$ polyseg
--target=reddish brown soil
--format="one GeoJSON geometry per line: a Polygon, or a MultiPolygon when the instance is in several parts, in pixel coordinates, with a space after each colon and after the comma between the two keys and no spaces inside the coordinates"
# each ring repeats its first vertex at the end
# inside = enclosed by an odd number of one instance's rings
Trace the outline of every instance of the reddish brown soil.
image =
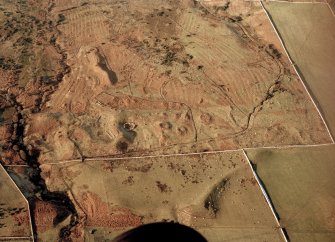
{"type": "Polygon", "coordinates": [[[53,222],[57,214],[57,208],[51,204],[43,201],[36,201],[35,203],[34,216],[36,228],[38,233],[42,233],[46,231],[54,226],[53,222]]]}
{"type": "Polygon", "coordinates": [[[86,223],[85,221],[86,226],[97,227],[103,227],[117,229],[123,229],[127,227],[133,227],[138,226],[142,224],[142,220],[141,216],[138,216],[132,213],[130,209],[126,208],[122,208],[112,207],[106,203],[101,200],[97,195],[92,192],[87,192],[82,195],[81,202],[81,206],[85,213],[87,217],[86,223]]]}
{"type": "MultiPolygon", "coordinates": [[[[78,0],[57,0],[45,1],[29,0],[26,4],[22,1],[7,1],[4,5],[11,14],[0,15],[0,43],[2,63],[0,70],[0,107],[1,111],[0,136],[1,159],[4,164],[27,164],[35,157],[33,168],[38,173],[36,161],[42,164],[73,159],[83,160],[87,157],[121,156],[139,156],[147,154],[171,154],[233,149],[248,147],[312,144],[328,143],[329,138],[324,125],[299,80],[294,73],[266,16],[257,2],[231,1],[231,6],[225,10],[218,8],[222,1],[208,1],[202,6],[198,1],[186,0],[165,1],[161,0],[119,1],[91,1],[84,3],[78,0]],[[125,127],[127,123],[132,124],[131,129],[125,127]]],[[[78,225],[73,228],[70,237],[82,240],[85,226],[102,227],[116,229],[141,225],[142,218],[132,212],[131,208],[114,207],[103,200],[92,191],[87,191],[74,200],[79,214],[78,225]]],[[[58,209],[49,203],[38,200],[34,212],[38,234],[51,228],[58,209]]],[[[49,185],[57,189],[71,189],[71,184],[59,184],[61,176],[75,178],[80,172],[53,172],[44,167],[42,177],[49,177],[49,185]]],[[[101,168],[113,172],[113,168],[124,166],[126,171],[141,174],[152,170],[152,163],[142,163],[113,162],[101,168]]],[[[155,189],[165,195],[173,193],[168,184],[157,181],[155,189]]],[[[125,185],[135,184],[130,176],[123,180],[125,185]]],[[[188,176],[185,169],[172,167],[184,176],[188,176]]],[[[195,184],[199,181],[189,176],[188,180],[195,184]]]]}
{"type": "MultiPolygon", "coordinates": [[[[26,212],[17,213],[19,214],[14,214],[13,217],[16,222],[19,226],[23,225],[27,225],[25,226],[30,227],[30,222],[29,215],[28,211],[24,211],[26,212]]],[[[26,236],[26,230],[24,228],[17,230],[13,230],[12,232],[12,236],[26,236]]]]}

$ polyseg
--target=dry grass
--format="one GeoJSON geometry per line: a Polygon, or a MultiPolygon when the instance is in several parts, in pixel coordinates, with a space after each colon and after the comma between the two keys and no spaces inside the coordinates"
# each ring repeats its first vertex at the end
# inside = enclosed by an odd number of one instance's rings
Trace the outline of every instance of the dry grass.
{"type": "Polygon", "coordinates": [[[251,150],[247,152],[249,158],[257,166],[257,172],[264,184],[279,215],[281,224],[287,231],[291,241],[333,241],[335,238],[334,233],[335,209],[334,205],[335,197],[333,186],[333,175],[335,171],[334,159],[335,149],[334,145],[304,148],[278,149],[263,149],[251,150]]]}

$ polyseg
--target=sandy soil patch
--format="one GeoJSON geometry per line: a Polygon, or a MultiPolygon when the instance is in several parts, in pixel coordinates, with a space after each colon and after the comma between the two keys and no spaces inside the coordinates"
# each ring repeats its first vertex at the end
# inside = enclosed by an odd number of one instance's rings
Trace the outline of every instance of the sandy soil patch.
{"type": "Polygon", "coordinates": [[[51,189],[63,190],[72,194],[81,217],[82,225],[87,231],[85,236],[92,241],[98,238],[102,239],[113,238],[121,231],[139,224],[160,221],[176,221],[193,227],[204,233],[210,241],[222,241],[222,238],[228,239],[241,238],[237,241],[242,241],[249,236],[256,240],[267,240],[280,241],[281,237],[277,229],[275,220],[261,192],[246,160],[241,152],[228,152],[220,154],[210,154],[121,160],[101,162],[95,161],[74,164],[55,166],[44,165],[43,169],[48,170],[45,179],[51,189]],[[63,181],[59,180],[59,176],[64,177],[63,181]],[[217,237],[219,232],[222,237],[217,237]]]}

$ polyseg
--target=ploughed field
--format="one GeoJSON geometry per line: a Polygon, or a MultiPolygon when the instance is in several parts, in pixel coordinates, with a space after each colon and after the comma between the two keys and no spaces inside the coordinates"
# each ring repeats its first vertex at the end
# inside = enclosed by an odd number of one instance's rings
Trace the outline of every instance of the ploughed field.
{"type": "Polygon", "coordinates": [[[52,16],[63,16],[57,26],[58,36],[56,40],[58,47],[66,53],[66,63],[71,71],[65,75],[55,91],[46,99],[41,111],[30,115],[25,130],[26,142],[39,147],[41,163],[75,158],[105,156],[118,154],[137,155],[151,153],[164,154],[233,149],[244,147],[326,143],[330,141],[324,125],[300,82],[289,66],[287,58],[272,45],[259,38],[251,26],[244,26],[242,18],[251,18],[259,12],[259,6],[249,7],[241,17],[230,15],[229,11],[188,1],[176,2],[155,1],[121,2],[95,2],[84,4],[66,1],[56,1],[51,12],[52,16]]]}
{"type": "MultiPolygon", "coordinates": [[[[277,147],[292,145],[318,145],[332,142],[326,126],[299,78],[295,73],[261,5],[257,2],[234,1],[150,0],[97,1],[61,0],[44,1],[32,0],[0,3],[0,134],[1,162],[30,203],[30,212],[20,203],[17,207],[23,222],[17,222],[5,217],[0,220],[13,227],[12,231],[0,227],[0,237],[13,236],[26,240],[32,233],[40,241],[100,241],[113,238],[124,230],[145,223],[160,221],[177,221],[196,228],[210,241],[222,241],[222,236],[241,241],[283,241],[278,224],[263,196],[242,148],[277,147]],[[218,154],[207,153],[220,150],[218,154]]],[[[12,197],[8,197],[7,203],[1,203],[7,210],[12,197]]]]}

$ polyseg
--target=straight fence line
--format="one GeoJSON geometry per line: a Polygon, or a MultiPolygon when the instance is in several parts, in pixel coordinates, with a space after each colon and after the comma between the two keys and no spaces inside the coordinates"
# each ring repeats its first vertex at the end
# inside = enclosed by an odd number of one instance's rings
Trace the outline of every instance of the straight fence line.
{"type": "Polygon", "coordinates": [[[9,165],[3,164],[3,167],[31,167],[28,165],[14,165],[16,164],[9,165]]]}
{"type": "MultiPolygon", "coordinates": [[[[327,0],[326,0],[326,4],[327,4],[333,16],[334,18],[335,16],[335,14],[332,8],[328,2],[327,0]]],[[[334,5],[335,7],[335,4],[334,5]]]]}
{"type": "MultiPolygon", "coordinates": [[[[27,238],[32,239],[33,242],[35,242],[34,233],[32,224],[32,220],[31,215],[30,206],[29,202],[24,195],[17,185],[8,173],[4,167],[0,164],[0,166],[1,168],[8,177],[9,179],[17,189],[20,193],[24,199],[27,204],[29,220],[30,223],[31,237],[27,237],[27,238]]],[[[0,238],[1,240],[1,236],[0,238]]]]}
{"type": "Polygon", "coordinates": [[[303,2],[305,1],[292,1],[276,0],[268,0],[265,2],[275,2],[288,3],[307,4],[327,4],[327,2],[323,1],[309,1],[303,2]]]}
{"type": "MultiPolygon", "coordinates": [[[[167,157],[188,156],[193,155],[210,154],[214,154],[231,152],[235,152],[243,150],[267,149],[285,149],[294,148],[317,147],[328,146],[335,145],[332,143],[324,143],[326,144],[321,144],[301,145],[297,145],[275,146],[253,147],[248,148],[244,148],[225,150],[209,151],[203,152],[183,153],[179,153],[160,155],[151,155],[137,156],[117,157],[113,156],[99,157],[90,157],[82,159],[76,159],[60,160],[53,162],[44,163],[39,166],[52,165],[58,165],[62,164],[78,162],[93,161],[113,161],[118,160],[141,159],[152,158],[167,157]]],[[[6,165],[9,167],[12,165],[6,165]]]]}
{"type": "Polygon", "coordinates": [[[335,17],[335,14],[328,1],[327,0],[321,1],[305,1],[307,2],[299,1],[291,1],[275,0],[268,0],[268,2],[275,2],[288,3],[292,3],[309,4],[324,4],[328,5],[329,8],[333,16],[335,17]]]}
{"type": "Polygon", "coordinates": [[[271,202],[269,196],[261,183],[258,176],[253,168],[253,167],[247,155],[243,149],[242,150],[242,151],[253,174],[254,178],[255,178],[268,205],[274,217],[279,228],[283,238],[284,238],[285,242],[287,242],[289,241],[286,234],[280,224],[279,219],[271,202]]]}
{"type": "Polygon", "coordinates": [[[329,135],[331,139],[332,143],[334,143],[334,139],[329,129],[327,124],[324,119],[323,116],[320,111],[313,98],[307,88],[305,84],[297,70],[295,65],[292,60],[288,52],[282,39],[269,14],[265,8],[262,1],[259,1],[260,5],[261,5],[263,10],[268,18],[283,48],[290,62],[293,67],[295,72],[299,78],[310,99],[314,105],[320,117],[324,124],[329,135]]]}
{"type": "Polygon", "coordinates": [[[0,236],[0,241],[16,240],[22,239],[27,240],[31,240],[31,237],[27,237],[11,236],[0,236]]]}

